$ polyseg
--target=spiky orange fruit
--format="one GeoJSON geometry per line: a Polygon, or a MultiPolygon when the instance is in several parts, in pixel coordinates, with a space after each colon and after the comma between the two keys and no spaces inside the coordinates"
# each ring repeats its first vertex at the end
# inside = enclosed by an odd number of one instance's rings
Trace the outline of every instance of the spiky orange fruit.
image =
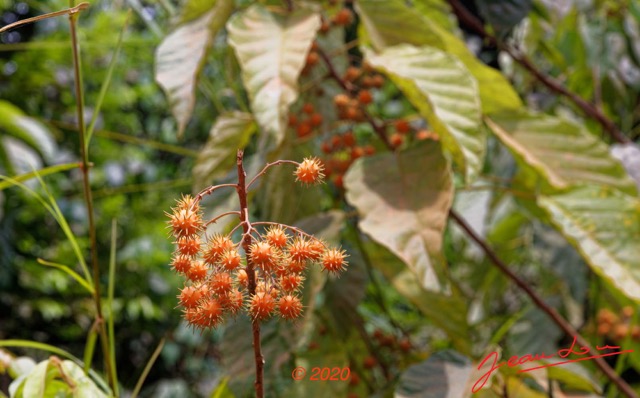
{"type": "Polygon", "coordinates": [[[228,237],[220,234],[216,234],[208,240],[207,246],[203,254],[203,260],[208,264],[212,266],[216,264],[221,258],[222,254],[234,247],[233,241],[228,237]]]}
{"type": "Polygon", "coordinates": [[[325,251],[321,258],[321,263],[324,269],[330,272],[336,273],[340,272],[345,269],[347,263],[345,259],[346,258],[346,254],[344,250],[337,249],[333,248],[325,251]]]}
{"type": "Polygon", "coordinates": [[[186,274],[189,270],[191,268],[192,262],[191,258],[187,256],[182,255],[178,255],[173,258],[171,264],[172,268],[177,272],[182,274],[186,274]]]}
{"type": "Polygon", "coordinates": [[[180,210],[184,210],[199,211],[199,206],[195,199],[195,198],[188,194],[186,195],[183,194],[181,198],[177,201],[177,204],[176,209],[180,210]]]}
{"type": "Polygon", "coordinates": [[[219,301],[214,298],[209,298],[201,303],[201,305],[197,308],[199,320],[199,325],[206,327],[215,327],[220,322],[222,318],[223,310],[222,306],[219,301]]]}
{"type": "Polygon", "coordinates": [[[277,254],[275,250],[268,241],[260,241],[253,243],[250,247],[249,257],[253,263],[265,270],[271,270],[277,261],[277,254]]]}
{"type": "Polygon", "coordinates": [[[200,261],[193,261],[190,268],[185,274],[188,279],[194,282],[202,281],[207,277],[208,273],[208,268],[205,264],[200,261]]]}
{"type": "Polygon", "coordinates": [[[283,227],[279,226],[272,226],[267,230],[266,235],[266,240],[273,246],[278,248],[282,248],[287,245],[289,237],[286,233],[283,227]]]}
{"type": "Polygon", "coordinates": [[[196,255],[200,250],[201,245],[200,238],[196,235],[191,236],[184,236],[179,238],[177,242],[178,252],[183,255],[192,257],[196,255]]]}
{"type": "Polygon", "coordinates": [[[230,271],[235,269],[241,265],[241,257],[238,251],[232,248],[224,252],[220,257],[219,262],[225,269],[230,271]]]}
{"type": "Polygon", "coordinates": [[[324,167],[320,160],[314,157],[315,158],[305,158],[302,163],[299,164],[294,173],[296,180],[306,184],[314,184],[321,183],[324,177],[323,170],[324,172],[324,167]]]}
{"type": "Polygon", "coordinates": [[[180,295],[177,296],[179,300],[181,306],[188,308],[192,308],[196,307],[202,298],[204,294],[204,290],[197,286],[190,285],[192,286],[186,286],[180,291],[180,295]]]}
{"type": "Polygon", "coordinates": [[[248,276],[247,272],[243,269],[240,269],[236,274],[237,283],[244,287],[247,287],[248,283],[248,276]]]}
{"type": "Polygon", "coordinates": [[[259,320],[263,320],[269,317],[275,311],[276,303],[272,295],[265,292],[258,292],[252,296],[249,305],[249,312],[254,319],[259,320]]]}
{"type": "Polygon", "coordinates": [[[373,97],[369,91],[367,90],[361,90],[358,95],[358,101],[363,105],[367,105],[373,102],[373,97]]]}
{"type": "Polygon", "coordinates": [[[337,94],[334,98],[334,103],[338,108],[347,107],[345,106],[349,105],[350,99],[348,95],[344,94],[337,94]]]}
{"type": "Polygon", "coordinates": [[[278,310],[282,317],[286,319],[296,319],[301,315],[302,311],[302,304],[299,298],[291,295],[287,295],[282,297],[279,301],[278,306],[278,310]]]}
{"type": "Polygon", "coordinates": [[[201,216],[198,212],[185,209],[178,209],[169,215],[170,220],[169,222],[172,232],[175,237],[181,237],[194,235],[203,229],[201,216]]]}
{"type": "Polygon", "coordinates": [[[243,297],[242,293],[238,290],[234,289],[219,297],[219,301],[223,308],[228,311],[232,314],[236,314],[242,308],[243,304],[243,297]]]}
{"type": "Polygon", "coordinates": [[[289,256],[292,261],[297,262],[303,262],[310,259],[317,259],[322,251],[315,245],[309,240],[303,237],[296,237],[288,247],[287,251],[289,256]]]}
{"type": "Polygon", "coordinates": [[[209,286],[211,290],[217,294],[221,295],[231,291],[233,284],[231,277],[228,273],[224,272],[214,274],[209,282],[209,286]]]}
{"type": "Polygon", "coordinates": [[[301,275],[293,273],[294,274],[290,274],[282,275],[279,280],[279,285],[283,291],[288,292],[292,292],[298,289],[301,285],[303,281],[303,277],[301,275]]]}

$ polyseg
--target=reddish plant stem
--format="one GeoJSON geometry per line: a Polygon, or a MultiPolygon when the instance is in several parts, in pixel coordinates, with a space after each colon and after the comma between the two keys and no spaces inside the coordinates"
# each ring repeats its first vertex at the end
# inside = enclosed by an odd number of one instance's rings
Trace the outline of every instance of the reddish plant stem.
{"type": "MultiPolygon", "coordinates": [[[[590,345],[569,322],[562,317],[555,309],[551,307],[523,280],[512,271],[509,268],[497,255],[481,237],[477,235],[461,216],[457,214],[454,210],[450,210],[450,216],[465,232],[474,242],[482,248],[486,255],[497,268],[517,285],[521,290],[525,292],[534,303],[553,320],[555,324],[559,327],[567,334],[576,338],[576,342],[581,346],[588,349],[590,355],[599,355],[599,352],[593,349],[590,345]]],[[[604,359],[599,357],[592,359],[598,367],[618,388],[623,393],[630,398],[638,398],[638,396],[633,390],[607,363],[604,359]]]]}
{"type": "Polygon", "coordinates": [[[575,104],[586,116],[590,117],[598,122],[614,141],[621,143],[628,143],[632,141],[629,138],[622,134],[613,121],[606,116],[597,106],[587,101],[575,93],[569,90],[558,81],[552,77],[545,74],[535,66],[533,62],[525,55],[500,41],[493,35],[486,31],[482,23],[477,17],[467,10],[463,4],[458,0],[449,0],[449,3],[457,17],[482,37],[501,50],[506,52],[517,62],[550,90],[567,98],[575,104]]]}
{"type": "MultiPolygon", "coordinates": [[[[240,207],[240,218],[243,229],[242,246],[246,254],[247,262],[246,270],[248,278],[248,289],[250,298],[255,295],[256,285],[255,267],[253,263],[250,259],[250,248],[252,241],[251,231],[252,227],[249,218],[247,195],[246,174],[243,165],[243,150],[237,150],[237,161],[238,183],[236,187],[239,199],[240,207]]],[[[264,357],[261,351],[260,330],[260,321],[254,318],[252,322],[253,343],[256,374],[255,386],[256,398],[264,398],[264,385],[263,381],[264,375],[264,357]]]]}

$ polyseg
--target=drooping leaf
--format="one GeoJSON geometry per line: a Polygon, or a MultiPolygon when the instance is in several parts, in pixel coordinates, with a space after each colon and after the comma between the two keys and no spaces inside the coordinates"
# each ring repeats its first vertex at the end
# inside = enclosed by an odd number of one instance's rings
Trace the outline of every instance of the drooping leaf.
{"type": "Polygon", "coordinates": [[[445,148],[451,152],[455,161],[460,167],[468,180],[472,180],[479,172],[483,164],[486,147],[486,137],[481,125],[481,112],[476,81],[459,61],[443,51],[430,47],[416,47],[408,45],[399,45],[386,49],[378,54],[365,50],[366,60],[372,65],[388,74],[409,100],[442,138],[445,148]]]}
{"type": "Polygon", "coordinates": [[[204,62],[209,45],[215,35],[228,19],[234,7],[232,0],[216,0],[213,9],[197,19],[182,25],[166,37],[156,50],[156,67],[155,78],[166,94],[170,103],[172,112],[178,123],[178,136],[182,135],[191,116],[195,102],[195,88],[200,70],[204,62]]]}
{"type": "Polygon", "coordinates": [[[491,113],[508,109],[515,109],[522,106],[522,102],[512,85],[500,72],[482,63],[467,47],[464,41],[448,30],[446,26],[438,23],[438,19],[425,12],[421,12],[421,6],[412,7],[402,0],[361,0],[356,2],[356,9],[361,18],[365,33],[364,39],[367,39],[376,51],[381,51],[388,47],[406,43],[421,46],[427,45],[444,51],[458,58],[468,69],[478,82],[483,113],[491,113]],[[401,25],[403,29],[396,29],[401,25]]]}
{"type": "Polygon", "coordinates": [[[620,162],[611,156],[607,145],[575,123],[555,117],[535,114],[525,110],[490,115],[485,120],[488,126],[519,161],[522,166],[532,171],[553,188],[562,189],[577,183],[592,183],[610,186],[631,194],[636,194],[635,182],[630,179],[620,162]]]}
{"type": "Polygon", "coordinates": [[[475,0],[481,14],[490,25],[495,29],[497,33],[502,34],[506,33],[526,17],[531,9],[533,4],[533,0],[475,0]]]}
{"type": "Polygon", "coordinates": [[[640,301],[640,229],[640,201],[617,190],[600,186],[582,186],[557,194],[539,197],[538,205],[547,212],[552,224],[579,252],[596,273],[607,280],[620,291],[633,300],[640,301]]]}
{"type": "Polygon", "coordinates": [[[387,248],[406,263],[418,277],[422,286],[429,290],[440,291],[443,286],[438,274],[443,270],[444,262],[441,253],[443,232],[453,197],[453,188],[449,164],[442,154],[438,143],[425,143],[397,154],[386,153],[358,160],[349,170],[345,177],[346,198],[357,210],[360,216],[359,225],[362,231],[387,248]]]}
{"type": "Polygon", "coordinates": [[[179,14],[179,23],[183,24],[184,23],[189,22],[205,14],[211,10],[215,5],[217,0],[186,0],[183,4],[179,14]]]}
{"type": "Polygon", "coordinates": [[[472,373],[472,366],[470,360],[454,351],[442,351],[436,353],[425,361],[411,366],[404,371],[401,376],[395,391],[394,398],[457,398],[466,396],[469,391],[465,391],[466,387],[467,381],[472,373]]]}
{"type": "Polygon", "coordinates": [[[297,80],[305,63],[306,55],[320,25],[320,15],[298,6],[294,12],[285,16],[273,13],[261,5],[254,5],[233,16],[227,25],[229,33],[229,43],[234,49],[242,69],[242,79],[250,98],[252,110],[260,127],[273,137],[274,146],[278,146],[283,138],[287,123],[288,107],[298,98],[298,87],[297,80]]]}
{"type": "Polygon", "coordinates": [[[640,191],[640,145],[633,143],[629,143],[627,144],[615,144],[611,146],[611,155],[620,161],[631,178],[635,181],[637,189],[640,191]]]}
{"type": "MultiPolygon", "coordinates": [[[[44,157],[45,161],[53,158],[56,147],[51,134],[46,127],[36,120],[27,116],[18,108],[8,101],[0,100],[0,136],[11,137],[37,151],[40,156],[44,157]]],[[[12,151],[8,151],[10,156],[12,151]]],[[[0,145],[4,145],[1,141],[0,145]]]]}
{"type": "Polygon", "coordinates": [[[208,140],[200,152],[193,169],[194,185],[194,190],[199,190],[213,183],[213,180],[228,172],[231,167],[236,164],[236,153],[237,149],[243,149],[247,144],[251,136],[256,130],[255,122],[250,114],[239,112],[234,112],[219,116],[210,131],[208,140]]]}

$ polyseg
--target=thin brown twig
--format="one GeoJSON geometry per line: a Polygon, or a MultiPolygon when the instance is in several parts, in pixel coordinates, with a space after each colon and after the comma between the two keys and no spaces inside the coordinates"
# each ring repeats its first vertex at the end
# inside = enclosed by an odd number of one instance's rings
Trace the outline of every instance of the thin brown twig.
{"type": "Polygon", "coordinates": [[[290,160],[279,160],[266,164],[264,167],[259,173],[255,175],[252,179],[247,185],[247,189],[261,176],[265,174],[268,169],[273,166],[275,166],[283,164],[292,164],[298,166],[300,165],[300,163],[290,160]]]}
{"type": "Polygon", "coordinates": [[[208,221],[204,224],[204,227],[207,227],[208,225],[216,223],[216,221],[225,216],[234,214],[239,216],[240,218],[241,214],[240,211],[228,211],[217,216],[208,221]]]}
{"type": "Polygon", "coordinates": [[[554,322],[558,326],[567,334],[576,338],[576,342],[582,347],[588,350],[590,355],[594,356],[593,360],[597,366],[618,388],[625,395],[630,398],[638,398],[638,396],[633,390],[607,363],[603,358],[597,356],[599,352],[592,348],[585,338],[581,336],[577,330],[554,309],[547,304],[529,285],[512,271],[497,255],[489,246],[467,223],[464,219],[453,210],[450,210],[450,216],[465,232],[474,242],[482,248],[485,254],[497,268],[518,286],[521,290],[525,292],[536,305],[540,309],[548,315],[554,322]]]}
{"type": "Polygon", "coordinates": [[[36,22],[44,19],[57,17],[68,14],[72,15],[81,11],[89,7],[90,4],[87,2],[83,2],[74,7],[62,10],[40,15],[33,17],[20,20],[10,24],[4,26],[0,29],[0,33],[4,32],[17,27],[23,25],[36,22]]]}
{"type": "Polygon", "coordinates": [[[526,55],[507,45],[490,33],[486,31],[481,21],[474,15],[458,0],[449,0],[449,3],[458,18],[482,37],[501,50],[505,51],[517,62],[550,90],[567,98],[583,111],[584,114],[598,122],[614,141],[621,143],[628,143],[632,141],[622,133],[611,119],[610,119],[595,105],[587,101],[575,93],[569,90],[558,81],[552,77],[547,75],[540,70],[535,65],[526,55]]]}
{"type": "MultiPolygon", "coordinates": [[[[239,199],[241,209],[240,214],[241,223],[243,230],[242,246],[246,254],[247,262],[246,270],[248,278],[248,289],[250,296],[255,295],[256,287],[256,281],[255,268],[250,255],[252,239],[251,232],[252,227],[249,218],[247,196],[246,173],[243,166],[243,159],[244,151],[239,149],[237,152],[237,161],[238,183],[236,187],[239,199]]],[[[256,377],[255,384],[256,398],[264,398],[264,366],[265,360],[261,350],[260,331],[260,321],[254,317],[252,320],[252,328],[255,366],[256,370],[256,377]]]]}

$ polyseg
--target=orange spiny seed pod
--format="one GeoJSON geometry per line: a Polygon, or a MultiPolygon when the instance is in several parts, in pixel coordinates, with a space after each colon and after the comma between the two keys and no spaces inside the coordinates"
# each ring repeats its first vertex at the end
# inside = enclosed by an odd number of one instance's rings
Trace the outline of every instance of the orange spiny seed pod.
{"type": "Polygon", "coordinates": [[[199,211],[199,205],[196,201],[195,198],[188,194],[186,195],[183,194],[180,200],[177,201],[177,205],[176,209],[181,210],[191,210],[196,212],[199,211]]]}
{"type": "Polygon", "coordinates": [[[203,229],[201,216],[198,212],[182,209],[176,209],[173,214],[169,215],[170,220],[169,222],[172,232],[175,237],[191,236],[197,233],[203,229]]]}
{"type": "Polygon", "coordinates": [[[189,270],[186,272],[185,276],[190,280],[194,282],[202,281],[207,277],[208,273],[208,268],[205,264],[200,261],[194,261],[191,266],[189,270]]]}
{"type": "Polygon", "coordinates": [[[336,107],[341,108],[345,107],[349,105],[350,99],[348,95],[346,94],[337,94],[334,98],[334,103],[336,107]]]}
{"type": "Polygon", "coordinates": [[[230,271],[235,269],[241,265],[241,257],[238,251],[234,248],[225,251],[220,257],[219,262],[225,269],[230,271]]]}
{"type": "Polygon", "coordinates": [[[344,79],[351,82],[355,81],[361,74],[362,72],[360,68],[352,66],[351,66],[347,68],[347,69],[344,76],[344,79]]]}
{"type": "Polygon", "coordinates": [[[282,317],[286,319],[296,319],[301,315],[302,311],[302,304],[299,298],[291,295],[287,295],[280,299],[278,305],[278,309],[282,317]]]}
{"type": "Polygon", "coordinates": [[[199,320],[201,325],[205,327],[215,327],[222,320],[223,309],[220,303],[214,298],[209,298],[201,303],[201,305],[197,308],[199,320]]]}
{"type": "Polygon", "coordinates": [[[298,261],[292,260],[287,263],[287,268],[289,273],[299,273],[303,272],[306,268],[306,261],[298,261]]]}
{"type": "Polygon", "coordinates": [[[277,254],[272,246],[266,241],[260,241],[253,243],[250,247],[249,257],[253,263],[267,271],[271,269],[275,264],[277,260],[277,254]]]}
{"type": "Polygon", "coordinates": [[[324,172],[324,167],[319,159],[315,158],[305,158],[302,163],[299,164],[294,173],[296,180],[306,184],[314,184],[321,183],[324,177],[323,170],[324,172]]]}
{"type": "Polygon", "coordinates": [[[321,263],[324,269],[330,272],[337,273],[345,269],[347,262],[345,261],[346,255],[345,250],[333,249],[329,249],[322,254],[321,263]]]}
{"type": "Polygon", "coordinates": [[[209,282],[209,286],[213,292],[219,295],[222,295],[232,290],[233,282],[229,274],[225,272],[214,274],[209,282]]]}
{"type": "Polygon", "coordinates": [[[280,248],[284,247],[288,242],[289,237],[286,233],[283,227],[279,225],[275,226],[271,226],[267,231],[266,235],[266,239],[271,245],[275,247],[280,248]]]}
{"type": "Polygon", "coordinates": [[[234,247],[233,241],[229,237],[219,234],[215,234],[212,238],[208,240],[207,246],[203,254],[203,260],[211,266],[214,266],[220,259],[223,253],[234,247]]]}
{"type": "Polygon", "coordinates": [[[286,265],[287,263],[288,262],[284,262],[279,264],[274,268],[274,270],[273,271],[277,277],[281,277],[289,274],[289,271],[286,265]]]}
{"type": "Polygon", "coordinates": [[[182,255],[178,255],[173,258],[171,264],[172,268],[177,272],[182,274],[186,274],[189,270],[191,268],[192,262],[191,258],[187,256],[182,255]]]}
{"type": "Polygon", "coordinates": [[[276,303],[273,297],[265,292],[258,292],[252,296],[250,301],[249,308],[249,312],[254,319],[259,320],[263,320],[267,318],[272,314],[275,309],[276,303]]]}
{"type": "Polygon", "coordinates": [[[317,256],[317,248],[312,245],[310,241],[302,237],[296,237],[293,241],[288,247],[288,254],[291,260],[297,262],[303,262],[316,256],[317,256]]]}
{"type": "Polygon", "coordinates": [[[186,286],[181,290],[179,295],[177,296],[179,300],[181,306],[188,308],[192,308],[196,307],[204,295],[204,291],[197,286],[186,286]]]}
{"type": "Polygon", "coordinates": [[[326,248],[326,245],[322,240],[315,238],[310,241],[309,246],[311,250],[310,257],[309,255],[309,260],[315,261],[320,259],[322,255],[326,248]]]}
{"type": "Polygon", "coordinates": [[[292,292],[297,290],[301,286],[304,279],[301,275],[297,274],[290,274],[286,275],[282,275],[279,280],[279,285],[283,291],[288,292],[292,292]]]}
{"type": "Polygon", "coordinates": [[[236,274],[237,283],[244,287],[247,287],[248,283],[248,276],[247,272],[243,269],[240,269],[236,274]]]}
{"type": "Polygon", "coordinates": [[[183,312],[183,316],[186,321],[192,326],[197,328],[201,327],[199,324],[199,313],[197,308],[186,308],[183,312]]]}
{"type": "Polygon", "coordinates": [[[236,314],[242,308],[244,299],[242,294],[238,289],[234,289],[219,297],[219,301],[223,308],[228,311],[232,314],[236,314]]]}
{"type": "Polygon", "coordinates": [[[178,250],[182,255],[193,257],[200,251],[201,244],[200,239],[196,234],[192,236],[184,236],[179,238],[177,242],[178,250]]]}

